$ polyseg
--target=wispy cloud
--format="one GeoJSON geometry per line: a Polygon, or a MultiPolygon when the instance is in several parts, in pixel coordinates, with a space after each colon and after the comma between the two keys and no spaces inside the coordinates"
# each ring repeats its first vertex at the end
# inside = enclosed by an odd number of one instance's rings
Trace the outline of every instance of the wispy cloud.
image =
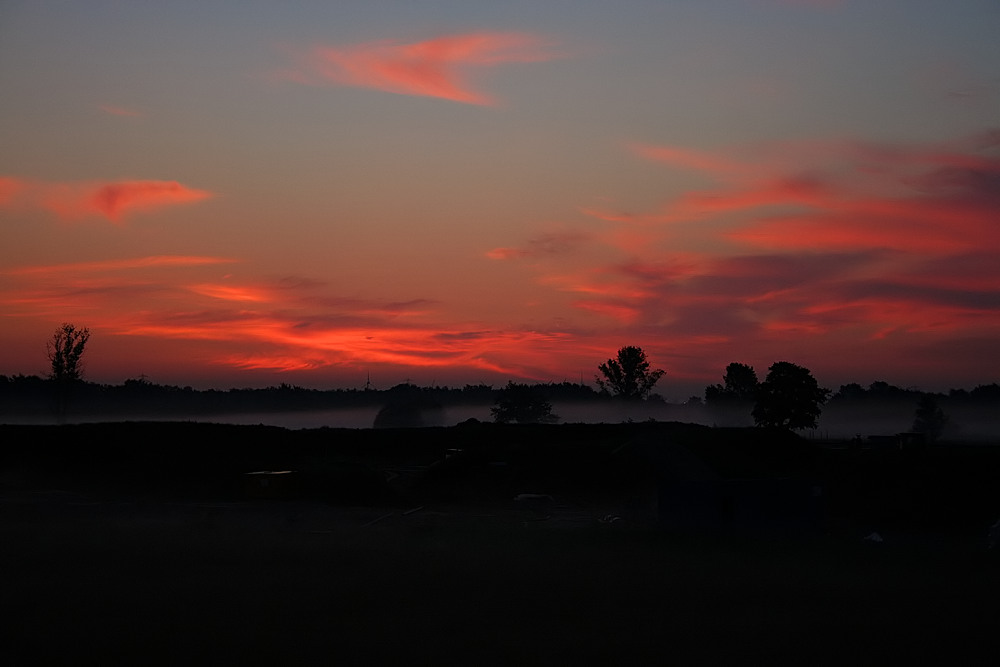
{"type": "Polygon", "coordinates": [[[587,240],[588,236],[582,232],[553,232],[541,234],[533,237],[520,246],[494,248],[486,253],[488,258],[501,260],[553,256],[568,253],[587,240]]]}
{"type": "Polygon", "coordinates": [[[132,180],[109,182],[90,182],[46,183],[8,177],[0,179],[0,206],[49,210],[64,220],[72,220],[94,216],[102,216],[113,222],[119,222],[126,216],[177,205],[198,202],[212,197],[213,193],[184,185],[176,181],[146,180],[132,180]]]}
{"type": "Polygon", "coordinates": [[[629,144],[630,150],[640,157],[653,161],[665,163],[682,168],[702,171],[717,175],[724,176],[735,174],[746,174],[752,170],[752,165],[745,164],[734,160],[726,156],[710,152],[698,151],[680,147],[637,143],[629,144]]]}
{"type": "Polygon", "coordinates": [[[126,181],[102,185],[96,188],[80,205],[80,211],[97,210],[111,220],[118,221],[124,214],[142,211],[146,211],[173,205],[196,202],[211,197],[211,192],[190,188],[175,181],[126,181]]]}
{"type": "Polygon", "coordinates": [[[509,63],[524,63],[550,60],[558,56],[551,50],[551,43],[538,35],[520,32],[473,32],[439,37],[419,42],[405,43],[383,40],[348,46],[317,46],[298,57],[299,67],[282,73],[285,78],[312,85],[329,84],[369,88],[398,94],[432,97],[476,105],[490,105],[496,102],[490,95],[475,90],[469,80],[471,72],[475,69],[509,63]]]}
{"type": "MultiPolygon", "coordinates": [[[[450,320],[441,312],[440,303],[432,299],[386,300],[339,296],[324,283],[303,278],[241,279],[222,273],[234,259],[196,256],[152,256],[79,263],[24,266],[0,272],[0,308],[7,317],[61,321],[68,319],[84,322],[105,339],[153,339],[161,346],[170,341],[184,342],[185,355],[199,363],[239,370],[305,371],[323,368],[355,369],[383,366],[417,369],[479,369],[492,374],[543,379],[559,372],[556,351],[573,337],[568,333],[508,330],[450,320]]],[[[241,263],[241,274],[249,269],[241,263]]]]}

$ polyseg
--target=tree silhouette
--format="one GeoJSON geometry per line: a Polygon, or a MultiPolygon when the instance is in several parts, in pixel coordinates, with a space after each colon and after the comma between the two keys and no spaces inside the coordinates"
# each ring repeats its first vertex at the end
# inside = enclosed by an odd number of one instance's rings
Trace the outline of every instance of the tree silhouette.
{"type": "Polygon", "coordinates": [[[751,400],[755,397],[759,387],[759,382],[753,366],[735,362],[728,365],[724,377],[725,388],[726,392],[738,399],[751,400]]]}
{"type": "Polygon", "coordinates": [[[920,398],[915,413],[912,431],[919,433],[924,433],[929,441],[934,442],[941,434],[948,421],[948,417],[938,405],[936,400],[933,396],[926,394],[920,398]]]}
{"type": "Polygon", "coordinates": [[[444,419],[444,409],[441,403],[428,391],[408,382],[394,386],[388,390],[389,402],[377,413],[373,423],[373,428],[403,428],[433,426],[440,426],[444,419]]]}
{"type": "Polygon", "coordinates": [[[82,376],[82,357],[90,335],[89,328],[78,329],[74,324],[64,323],[53,334],[52,338],[47,344],[47,354],[51,367],[50,378],[61,383],[70,383],[80,380],[82,376]]]}
{"type": "Polygon", "coordinates": [[[713,403],[728,401],[733,402],[750,402],[754,400],[760,385],[754,369],[751,365],[734,362],[726,366],[726,372],[723,378],[724,385],[717,384],[706,387],[705,394],[706,402],[713,403]]]}
{"type": "Polygon", "coordinates": [[[829,389],[820,388],[809,370],[789,362],[776,362],[770,367],[766,379],[759,387],[757,402],[752,412],[755,423],[759,426],[789,429],[815,428],[821,411],[821,407],[830,393],[829,389]]]}
{"type": "Polygon", "coordinates": [[[539,423],[556,421],[558,417],[552,413],[552,407],[536,387],[510,381],[500,393],[496,400],[496,405],[490,409],[496,423],[507,423],[512,421],[520,423],[539,423]]]}
{"type": "Polygon", "coordinates": [[[61,422],[67,411],[73,389],[82,378],[82,358],[90,333],[88,328],[78,329],[74,324],[64,323],[53,334],[51,340],[47,342],[46,349],[51,368],[49,378],[54,382],[54,408],[57,419],[61,422]]]}
{"type": "Polygon", "coordinates": [[[596,382],[602,391],[606,391],[626,399],[635,400],[645,398],[665,372],[661,369],[650,370],[650,365],[643,350],[639,347],[633,346],[627,346],[620,349],[617,354],[617,359],[610,359],[605,363],[598,366],[605,379],[595,375],[596,382]]]}

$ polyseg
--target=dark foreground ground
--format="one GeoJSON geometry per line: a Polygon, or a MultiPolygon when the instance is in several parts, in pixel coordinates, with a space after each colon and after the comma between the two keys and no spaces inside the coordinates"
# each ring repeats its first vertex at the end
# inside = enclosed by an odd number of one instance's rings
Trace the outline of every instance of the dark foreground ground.
{"type": "MultiPolygon", "coordinates": [[[[75,455],[46,431],[29,431],[43,457],[10,444],[27,432],[0,428],[6,438],[0,490],[0,610],[5,664],[409,664],[491,664],[844,663],[995,664],[996,629],[1000,628],[1000,563],[975,530],[915,532],[909,523],[879,545],[842,531],[780,537],[725,534],[672,534],[644,524],[602,524],[592,517],[608,499],[585,499],[547,516],[486,494],[410,490],[409,495],[384,496],[358,486],[350,495],[263,500],[244,495],[217,469],[218,488],[183,470],[199,470],[194,444],[177,447],[191,457],[165,475],[150,470],[151,459],[143,455],[122,466],[102,459],[120,434],[108,433],[104,445],[90,444],[91,457],[75,455]]],[[[339,451],[333,479],[361,460],[412,464],[442,442],[411,443],[409,458],[395,452],[396,444],[377,443],[369,453],[339,451]]],[[[313,445],[297,443],[293,458],[320,467],[313,445]]],[[[578,492],[567,479],[552,479],[553,489],[578,492]]],[[[133,426],[127,437],[149,432],[148,427],[133,426]]],[[[57,431],[61,440],[82,431],[57,431]]],[[[494,481],[497,495],[512,490],[494,481]]],[[[594,438],[615,440],[611,430],[594,438]]],[[[223,465],[207,455],[205,466],[223,465]]]]}

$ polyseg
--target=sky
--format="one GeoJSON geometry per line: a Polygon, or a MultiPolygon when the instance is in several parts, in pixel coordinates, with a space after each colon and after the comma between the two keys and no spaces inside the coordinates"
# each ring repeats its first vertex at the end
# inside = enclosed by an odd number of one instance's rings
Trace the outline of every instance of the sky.
{"type": "Polygon", "coordinates": [[[109,384],[144,376],[154,383],[221,388],[291,384],[320,388],[439,384],[592,381],[598,365],[626,345],[639,345],[666,374],[656,389],[671,401],[700,393],[734,361],[753,365],[761,378],[775,360],[807,366],[823,386],[879,381],[936,391],[1000,381],[1000,4],[993,0],[716,0],[523,1],[66,2],[3,0],[0,14],[0,374],[46,374],[45,343],[63,321],[90,329],[85,376],[109,384]]]}

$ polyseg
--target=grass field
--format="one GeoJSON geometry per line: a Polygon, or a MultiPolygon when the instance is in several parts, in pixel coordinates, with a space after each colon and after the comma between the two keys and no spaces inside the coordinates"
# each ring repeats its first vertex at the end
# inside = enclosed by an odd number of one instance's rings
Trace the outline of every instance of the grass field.
{"type": "Polygon", "coordinates": [[[765,663],[774,660],[827,664],[894,662],[986,662],[997,630],[1000,569],[987,553],[970,545],[845,543],[822,538],[796,541],[682,537],[644,530],[540,529],[511,517],[436,514],[440,521],[412,521],[400,514],[372,524],[379,512],[300,503],[203,505],[193,504],[80,504],[52,499],[6,508],[2,528],[4,647],[14,664],[288,664],[292,663],[559,664],[765,663]]]}
{"type": "MultiPolygon", "coordinates": [[[[406,440],[407,433],[305,432],[194,425],[0,429],[8,438],[0,468],[0,568],[3,665],[292,664],[611,664],[992,664],[1000,615],[1000,557],[985,549],[985,534],[965,515],[946,522],[945,513],[992,503],[995,458],[970,451],[913,465],[904,460],[818,459],[837,487],[843,520],[880,495],[861,490],[898,471],[894,489],[916,489],[882,505],[933,521],[898,520],[882,544],[865,543],[856,529],[819,532],[795,539],[665,533],[648,525],[619,528],[567,514],[564,521],[544,521],[512,502],[511,491],[548,491],[547,482],[581,493],[581,480],[598,480],[605,461],[596,454],[615,446],[615,439],[643,427],[441,430],[432,442],[406,440]],[[363,483],[352,494],[269,501],[247,499],[236,482],[248,470],[301,464],[339,485],[389,463],[433,461],[432,452],[471,441],[496,443],[483,460],[502,455],[520,474],[479,487],[445,475],[419,498],[354,502],[369,492],[363,483]],[[932,514],[911,511],[909,497],[926,497],[958,497],[932,514]],[[167,445],[146,440],[175,428],[167,445]]],[[[697,438],[728,438],[739,449],[738,433],[695,431],[697,438]]],[[[663,425],[665,437],[680,437],[688,427],[663,425]]],[[[867,520],[891,515],[858,511],[867,520]]]]}

